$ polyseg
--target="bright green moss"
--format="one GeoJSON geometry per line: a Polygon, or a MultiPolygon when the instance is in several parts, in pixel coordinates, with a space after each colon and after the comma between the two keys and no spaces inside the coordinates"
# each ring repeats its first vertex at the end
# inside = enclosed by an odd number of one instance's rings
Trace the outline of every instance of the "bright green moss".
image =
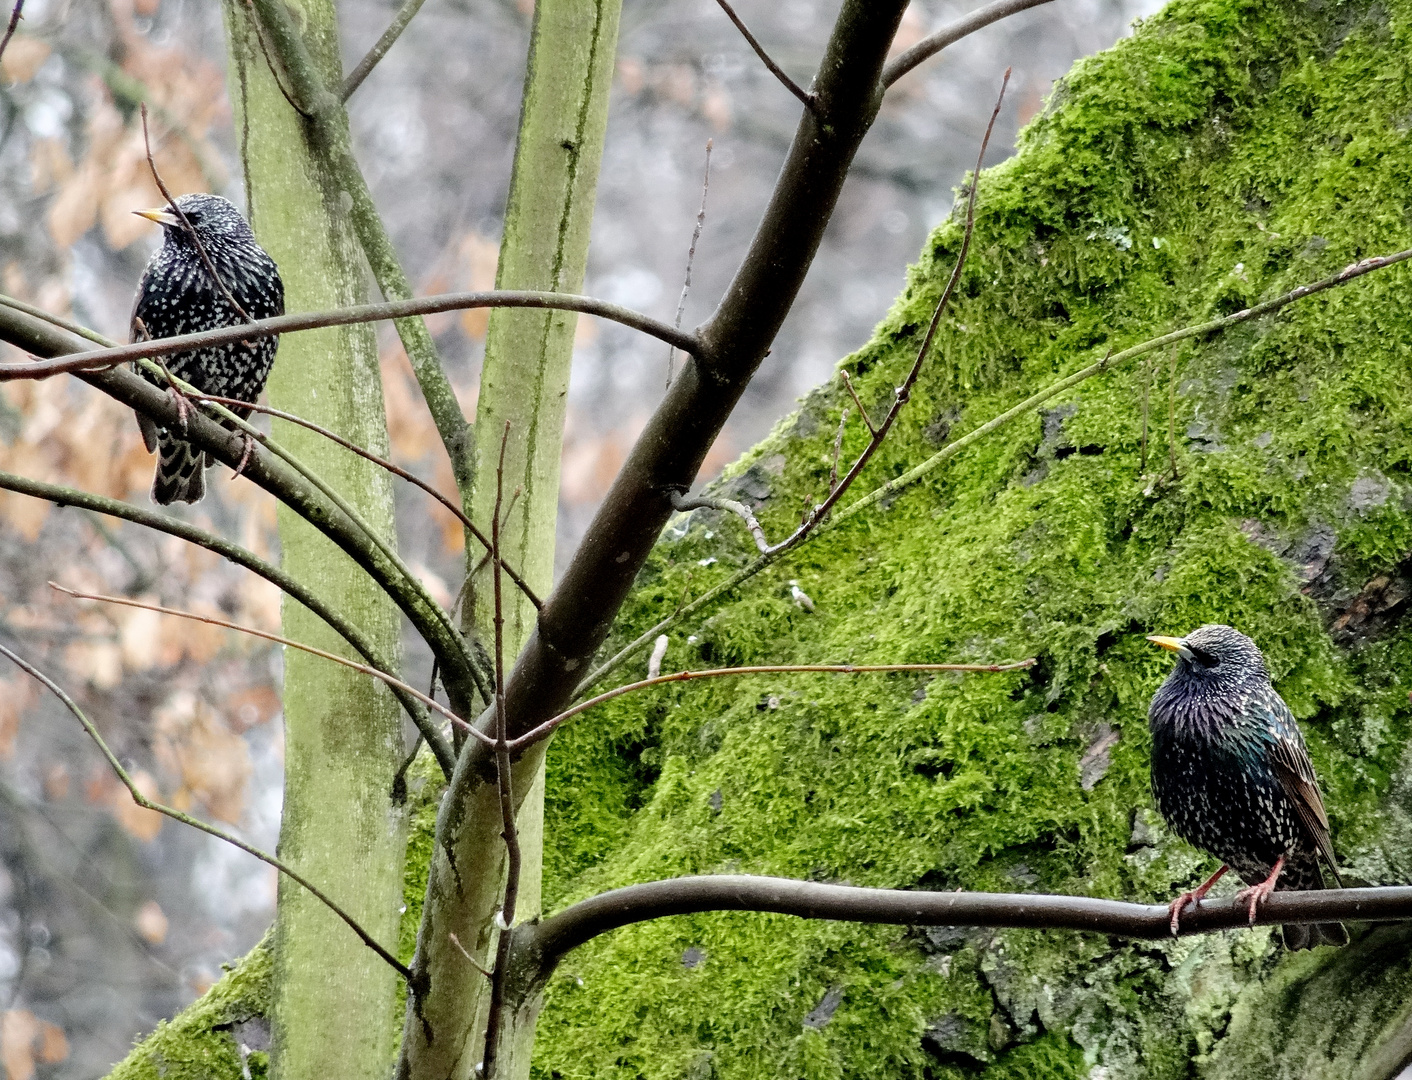
{"type": "MultiPolygon", "coordinates": [[[[238,1080],[243,1076],[241,1052],[230,1029],[251,1020],[259,1022],[268,1016],[273,968],[272,955],[266,942],[261,943],[228,971],[207,993],[169,1022],[163,1022],[110,1072],[110,1080],[238,1080]]],[[[264,1077],[268,1058],[263,1050],[249,1054],[246,1063],[250,1077],[264,1077]]]]}
{"type": "MultiPolygon", "coordinates": [[[[1359,881],[1396,881],[1412,870],[1412,824],[1402,757],[1411,724],[1412,637],[1364,586],[1405,563],[1412,545],[1412,317],[1401,267],[1099,378],[978,445],[887,505],[830,530],[673,635],[667,668],[766,662],[1000,660],[1037,656],[1033,672],[965,677],[781,677],[678,685],[612,702],[568,726],[550,750],[545,894],[550,909],[605,887],[679,874],[742,871],[896,887],[1050,891],[1157,900],[1192,882],[1208,863],[1169,837],[1148,811],[1146,702],[1170,665],[1141,635],[1229,621],[1254,636],[1309,737],[1346,865],[1359,881]],[[1106,763],[1081,782],[1080,760],[1107,735],[1106,763]],[[791,578],[816,602],[812,615],[791,601],[791,578]]],[[[1364,257],[1412,245],[1412,3],[1179,0],[1111,51],[1080,63],[1023,135],[1018,156],[984,175],[973,255],[913,401],[857,493],[900,473],[1028,394],[1106,352],[1270,297],[1364,257]]],[[[1097,1064],[1122,1077],[1173,1080],[1211,1070],[1257,1035],[1277,1061],[1296,1014],[1302,1063],[1319,1053],[1347,1062],[1377,1043],[1341,1038],[1310,980],[1340,978],[1352,953],[1283,959],[1264,930],[1175,943],[1123,943],[1070,934],[965,935],[941,948],[919,932],[743,915],[705,915],[622,930],[571,955],[552,982],[539,1030],[537,1075],[567,1078],[1081,1076],[1097,1064]],[[844,993],[827,1023],[805,1023],[834,986],[844,993]],[[1268,1030],[1240,1017],[1276,1015],[1268,1030]]],[[[728,474],[772,490],[759,515],[773,537],[786,533],[804,500],[826,491],[831,443],[846,396],[823,388],[728,474]]],[[[618,640],[627,640],[752,557],[739,522],[701,511],[660,545],[626,611],[618,640]]],[[[906,368],[959,245],[955,221],[940,226],[874,340],[845,361],[865,402],[884,402],[906,368]]],[[[861,450],[867,434],[854,420],[844,453],[861,450]]]]}

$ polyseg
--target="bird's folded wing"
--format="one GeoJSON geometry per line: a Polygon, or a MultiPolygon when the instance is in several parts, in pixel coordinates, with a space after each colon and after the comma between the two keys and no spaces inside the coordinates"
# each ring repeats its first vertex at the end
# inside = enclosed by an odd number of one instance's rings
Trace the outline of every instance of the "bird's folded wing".
{"type": "Polygon", "coordinates": [[[1272,748],[1272,760],[1282,788],[1293,804],[1301,820],[1309,832],[1338,884],[1342,885],[1331,839],[1328,819],[1313,768],[1304,745],[1286,737],[1277,737],[1272,748]]]}

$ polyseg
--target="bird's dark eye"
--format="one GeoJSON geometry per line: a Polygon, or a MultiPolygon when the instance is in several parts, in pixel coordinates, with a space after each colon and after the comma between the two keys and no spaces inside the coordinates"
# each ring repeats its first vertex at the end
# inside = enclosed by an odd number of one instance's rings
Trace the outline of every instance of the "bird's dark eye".
{"type": "Polygon", "coordinates": [[[1213,654],[1201,648],[1188,645],[1188,649],[1192,654],[1197,663],[1206,668],[1215,667],[1219,665],[1219,659],[1213,654]]]}

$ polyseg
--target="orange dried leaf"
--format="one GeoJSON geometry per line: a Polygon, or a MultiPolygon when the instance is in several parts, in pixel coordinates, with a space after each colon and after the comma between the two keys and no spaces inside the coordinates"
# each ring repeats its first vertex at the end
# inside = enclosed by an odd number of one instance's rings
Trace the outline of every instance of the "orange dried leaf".
{"type": "Polygon", "coordinates": [[[138,909],[133,920],[136,931],[148,944],[155,946],[162,944],[168,932],[168,919],[156,900],[149,900],[138,909]]]}
{"type": "Polygon", "coordinates": [[[0,1062],[3,1066],[8,1080],[31,1080],[35,1073],[35,1045],[41,1029],[39,1020],[26,1009],[12,1009],[0,1014],[0,1062]]]}
{"type": "Polygon", "coordinates": [[[17,36],[12,38],[0,60],[0,70],[12,84],[21,84],[29,82],[52,52],[51,45],[37,39],[25,36],[17,36]]]}
{"type": "Polygon", "coordinates": [[[198,798],[215,818],[237,824],[243,813],[246,790],[252,771],[247,745],[242,738],[229,730],[219,713],[190,692],[175,693],[155,714],[154,751],[162,767],[179,778],[181,788],[177,795],[198,798]]]}

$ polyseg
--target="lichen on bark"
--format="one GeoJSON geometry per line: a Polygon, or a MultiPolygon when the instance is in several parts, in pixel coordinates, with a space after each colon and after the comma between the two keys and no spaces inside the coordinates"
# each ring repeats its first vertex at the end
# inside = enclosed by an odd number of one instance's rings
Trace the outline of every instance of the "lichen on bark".
{"type": "MultiPolygon", "coordinates": [[[[1040,659],[1032,673],[948,678],[819,676],[682,684],[616,700],[566,727],[549,753],[545,908],[620,884],[687,873],[754,872],[902,888],[1066,892],[1155,902],[1193,884],[1212,864],[1167,834],[1149,808],[1145,707],[1168,662],[1141,637],[1219,620],[1240,626],[1263,647],[1280,690],[1304,724],[1349,878],[1358,883],[1403,882],[1412,866],[1408,764],[1412,640],[1406,622],[1412,530],[1412,339],[1407,270],[1397,269],[1100,377],[965,453],[909,491],[819,537],[692,622],[673,628],[665,669],[747,663],[1040,659]],[[812,613],[793,601],[791,579],[815,601],[812,613]]],[[[1412,240],[1405,194],[1412,179],[1412,3],[1178,0],[1113,49],[1078,64],[1022,135],[1018,156],[983,175],[973,257],[906,418],[865,475],[863,489],[898,474],[1050,381],[1143,339],[1246,306],[1412,240]]],[[[624,929],[569,956],[551,982],[540,1029],[537,1076],[571,1078],[1098,1076],[1133,1078],[1350,1075],[1395,1043],[1412,986],[1390,931],[1361,929],[1352,949],[1287,957],[1265,930],[1168,943],[1131,943],[1070,933],[910,931],[734,914],[680,917],[624,929]],[[1381,972],[1366,991],[1347,981],[1358,963],[1381,972]]],[[[826,489],[833,436],[847,394],[821,387],[718,485],[752,504],[776,538],[826,489]]],[[[643,573],[617,634],[620,645],[754,556],[738,520],[703,510],[674,523],[643,573]]],[[[882,407],[909,362],[959,246],[960,223],[941,224],[872,340],[844,362],[866,403],[882,407]]],[[[845,458],[867,439],[855,418],[845,439],[845,458]]]]}

